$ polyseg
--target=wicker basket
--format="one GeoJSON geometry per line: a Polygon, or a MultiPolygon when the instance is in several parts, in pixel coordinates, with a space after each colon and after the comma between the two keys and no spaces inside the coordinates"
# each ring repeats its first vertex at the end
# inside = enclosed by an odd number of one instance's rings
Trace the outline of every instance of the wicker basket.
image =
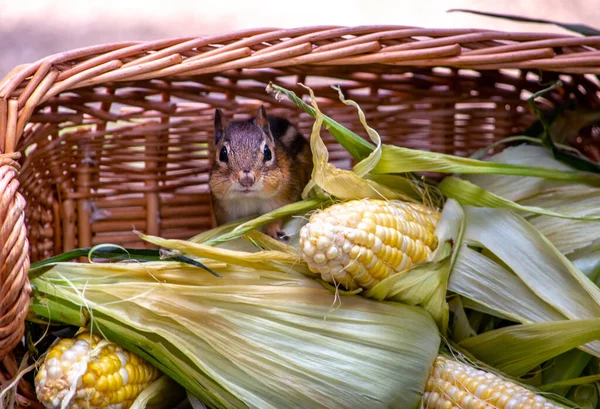
{"type": "MultiPolygon", "coordinates": [[[[4,357],[2,381],[16,373],[17,365],[12,351],[23,335],[30,290],[27,274],[30,263],[71,249],[110,242],[126,246],[143,246],[132,229],[169,238],[187,238],[214,225],[207,186],[214,108],[243,119],[255,111],[259,103],[266,103],[270,113],[287,116],[307,134],[314,121],[285,100],[278,102],[264,92],[269,80],[305,95],[298,82],[313,87],[323,110],[354,130],[361,131],[355,110],[340,103],[330,84],[340,84],[346,96],[357,101],[367,113],[370,124],[380,131],[387,143],[466,156],[498,139],[523,131],[535,119],[524,99],[560,76],[566,86],[550,93],[539,103],[542,110],[551,108],[570,96],[584,106],[598,107],[599,84],[595,75],[600,73],[600,37],[581,37],[557,34],[515,33],[467,29],[444,30],[394,26],[365,26],[361,27],[311,27],[292,29],[257,29],[204,37],[100,45],[52,55],[32,64],[17,66],[0,83],[0,264],[1,270],[0,357],[4,357]]],[[[350,157],[331,139],[326,139],[336,165],[350,167],[350,157]]],[[[24,405],[32,398],[32,386],[22,381],[19,398],[24,405]]]]}

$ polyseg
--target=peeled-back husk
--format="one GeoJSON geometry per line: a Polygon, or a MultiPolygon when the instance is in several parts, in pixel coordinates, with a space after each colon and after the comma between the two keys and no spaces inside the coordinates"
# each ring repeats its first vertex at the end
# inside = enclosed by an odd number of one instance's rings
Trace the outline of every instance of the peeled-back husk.
{"type": "Polygon", "coordinates": [[[360,297],[342,297],[338,299],[314,280],[292,271],[280,272],[215,263],[210,266],[223,276],[216,277],[202,270],[173,262],[151,262],[147,263],[90,264],[60,263],[32,283],[37,289],[32,308],[38,315],[77,325],[86,325],[80,310],[88,312],[93,327],[116,342],[146,358],[204,402],[214,407],[291,408],[417,408],[431,366],[438,352],[440,338],[435,323],[423,309],[395,303],[376,302],[360,297]]]}

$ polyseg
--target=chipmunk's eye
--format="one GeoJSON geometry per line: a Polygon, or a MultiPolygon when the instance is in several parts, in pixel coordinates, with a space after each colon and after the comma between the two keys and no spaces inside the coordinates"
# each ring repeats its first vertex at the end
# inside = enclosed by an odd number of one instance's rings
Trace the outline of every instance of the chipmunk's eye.
{"type": "Polygon", "coordinates": [[[265,145],[264,148],[263,152],[264,154],[264,161],[268,161],[272,159],[272,155],[271,151],[267,145],[265,145]]]}
{"type": "Polygon", "coordinates": [[[228,162],[228,155],[227,148],[224,146],[223,146],[220,151],[219,156],[219,160],[222,162],[228,162]]]}

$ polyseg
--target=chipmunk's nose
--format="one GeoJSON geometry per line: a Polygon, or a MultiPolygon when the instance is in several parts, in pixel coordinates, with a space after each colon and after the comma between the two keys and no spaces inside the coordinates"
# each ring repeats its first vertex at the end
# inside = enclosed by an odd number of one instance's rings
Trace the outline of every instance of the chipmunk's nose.
{"type": "Polygon", "coordinates": [[[252,186],[254,184],[255,180],[255,176],[253,171],[248,171],[244,170],[239,172],[238,177],[239,175],[239,181],[240,185],[247,188],[252,186]]]}

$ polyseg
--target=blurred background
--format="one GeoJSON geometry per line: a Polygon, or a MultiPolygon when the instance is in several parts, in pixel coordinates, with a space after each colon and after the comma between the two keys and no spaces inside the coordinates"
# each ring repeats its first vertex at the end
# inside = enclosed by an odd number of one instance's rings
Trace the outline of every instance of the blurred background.
{"type": "Polygon", "coordinates": [[[346,0],[342,1],[312,0],[252,0],[242,1],[220,0],[211,1],[161,0],[0,0],[0,79],[16,65],[31,62],[54,53],[97,44],[136,40],[150,40],[174,37],[203,35],[255,27],[291,27],[311,25],[344,25],[389,24],[437,28],[482,28],[515,31],[567,32],[554,26],[506,21],[482,16],[446,11],[453,8],[464,8],[482,11],[506,13],[531,17],[600,26],[600,8],[596,0],[513,0],[499,1],[477,0],[346,0]]]}

